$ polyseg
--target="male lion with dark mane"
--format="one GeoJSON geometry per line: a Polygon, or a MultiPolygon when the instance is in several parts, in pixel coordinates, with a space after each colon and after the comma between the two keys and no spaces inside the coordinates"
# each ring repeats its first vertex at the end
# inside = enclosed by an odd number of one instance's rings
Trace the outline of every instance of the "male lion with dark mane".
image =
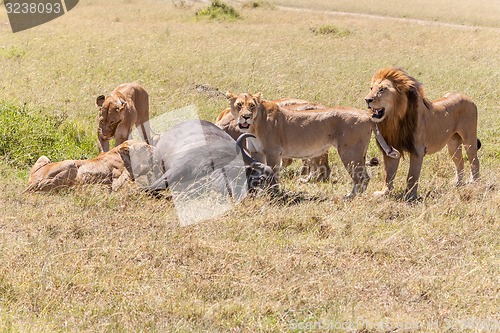
{"type": "MultiPolygon", "coordinates": [[[[376,123],[387,143],[403,153],[408,152],[410,156],[410,164],[405,195],[405,200],[413,200],[417,198],[417,189],[424,156],[440,151],[446,145],[456,167],[458,185],[463,184],[464,162],[462,151],[464,145],[471,166],[472,180],[479,180],[479,160],[477,156],[477,151],[480,146],[480,142],[477,138],[477,106],[467,97],[460,94],[450,93],[439,99],[431,102],[425,97],[422,84],[399,68],[384,68],[376,72],[372,79],[370,92],[365,99],[368,107],[372,112],[372,120],[376,123]]],[[[400,158],[392,158],[384,155],[385,173],[385,185],[382,191],[375,192],[376,195],[386,195],[394,188],[394,181],[400,158]]]]}
{"type": "Polygon", "coordinates": [[[368,112],[352,108],[340,107],[321,109],[315,111],[290,111],[272,102],[261,99],[260,92],[254,95],[247,93],[236,95],[229,92],[225,95],[229,101],[232,115],[241,130],[255,135],[255,139],[248,139],[258,154],[255,154],[257,161],[264,162],[272,168],[276,175],[279,171],[281,159],[286,158],[308,159],[319,156],[333,146],[337,149],[341,160],[353,180],[353,187],[347,198],[351,198],[365,190],[370,178],[366,170],[365,163],[366,155],[372,132],[372,123],[368,112]]]}

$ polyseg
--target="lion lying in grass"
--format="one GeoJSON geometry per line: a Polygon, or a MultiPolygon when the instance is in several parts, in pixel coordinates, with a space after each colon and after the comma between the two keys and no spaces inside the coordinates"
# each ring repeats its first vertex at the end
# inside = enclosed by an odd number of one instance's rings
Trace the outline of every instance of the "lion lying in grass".
{"type": "Polygon", "coordinates": [[[96,158],[87,160],[67,160],[59,162],[52,162],[45,156],[41,156],[36,162],[32,168],[29,176],[28,185],[24,192],[49,191],[81,185],[92,184],[103,184],[115,191],[121,187],[126,181],[134,179],[149,172],[152,165],[153,147],[143,142],[131,140],[129,140],[112,149],[111,151],[100,153],[96,158]]]}
{"type": "MultiPolygon", "coordinates": [[[[477,107],[468,97],[458,94],[447,94],[442,98],[431,102],[425,97],[422,85],[402,69],[394,68],[384,68],[376,72],[372,79],[370,91],[365,99],[368,107],[372,112],[372,120],[378,124],[381,133],[389,145],[402,152],[408,152],[410,156],[410,164],[405,195],[407,200],[413,200],[417,198],[417,189],[424,156],[437,152],[446,146],[456,166],[457,178],[457,185],[463,184],[464,164],[462,146],[464,146],[471,166],[472,181],[479,180],[479,160],[477,156],[477,151],[480,146],[480,142],[477,138],[477,107]]],[[[391,158],[384,155],[385,173],[385,185],[382,191],[376,192],[377,196],[389,193],[394,188],[394,181],[400,158],[391,158]]]]}
{"type": "Polygon", "coordinates": [[[372,132],[372,123],[369,115],[366,111],[350,108],[329,108],[316,111],[290,111],[280,107],[275,103],[263,100],[260,93],[253,95],[247,93],[236,95],[228,92],[227,96],[233,117],[242,131],[254,134],[257,138],[251,140],[256,152],[256,159],[266,163],[273,168],[275,173],[279,172],[281,158],[296,158],[305,159],[319,156],[333,146],[337,148],[340,158],[351,177],[353,182],[353,187],[348,197],[352,197],[365,190],[370,179],[366,171],[365,164],[366,155],[372,132]]]}
{"type": "MultiPolygon", "coordinates": [[[[327,151],[319,156],[308,159],[304,159],[302,169],[300,175],[307,176],[304,181],[314,180],[319,181],[324,181],[330,178],[329,177],[331,172],[328,161],[328,153],[327,151]]],[[[283,98],[285,99],[272,100],[271,102],[275,103],[279,106],[290,111],[308,111],[326,109],[325,106],[299,99],[283,98]]],[[[236,140],[244,131],[239,128],[238,124],[231,113],[231,108],[227,108],[218,115],[215,124],[221,128],[229,134],[236,140]]],[[[287,167],[294,161],[289,158],[283,158],[281,162],[281,167],[287,167]]]]}

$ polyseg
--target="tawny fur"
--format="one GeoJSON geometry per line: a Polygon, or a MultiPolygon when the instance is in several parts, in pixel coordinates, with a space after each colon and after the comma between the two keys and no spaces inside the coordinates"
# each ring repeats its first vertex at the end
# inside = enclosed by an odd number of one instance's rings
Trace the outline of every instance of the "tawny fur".
{"type": "Polygon", "coordinates": [[[318,156],[333,146],[337,148],[340,158],[352,178],[354,186],[349,196],[353,196],[364,191],[369,181],[369,177],[365,169],[365,161],[367,149],[370,141],[372,124],[369,115],[366,111],[350,108],[329,108],[315,112],[311,111],[289,111],[272,102],[262,100],[260,94],[252,95],[248,93],[237,95],[228,92],[227,97],[229,101],[233,118],[249,132],[257,136],[253,141],[254,148],[261,156],[255,155],[278,172],[281,158],[297,158],[304,159],[318,156]]]}
{"type": "Polygon", "coordinates": [[[128,180],[134,180],[134,176],[146,174],[151,169],[152,161],[153,147],[143,142],[131,140],[129,140],[114,148],[108,152],[102,152],[96,158],[87,160],[67,160],[59,162],[52,162],[45,156],[41,156],[36,162],[32,168],[29,176],[28,185],[24,192],[51,191],[80,185],[93,184],[102,184],[108,186],[113,190],[117,190],[121,186],[128,180]]]}
{"type": "Polygon", "coordinates": [[[149,98],[147,93],[143,87],[137,83],[124,83],[115,88],[107,98],[103,95],[96,98],[96,105],[99,110],[98,120],[99,118],[98,137],[100,150],[105,152],[109,150],[109,140],[114,137],[116,141],[116,146],[129,139],[134,125],[135,125],[141,138],[149,144],[152,144],[152,132],[149,123],[149,98]]]}
{"type": "MultiPolygon", "coordinates": [[[[331,171],[328,160],[328,153],[326,150],[322,155],[308,159],[304,159],[302,168],[301,175],[308,176],[303,180],[308,181],[310,180],[323,181],[329,178],[331,171]]],[[[277,104],[277,105],[290,111],[305,111],[326,109],[326,107],[320,104],[314,103],[300,99],[285,98],[281,99],[270,101],[277,104]]],[[[238,128],[238,124],[231,113],[231,108],[226,108],[217,116],[215,124],[224,130],[236,140],[244,131],[238,128]]],[[[281,165],[283,168],[289,166],[293,161],[293,159],[287,158],[282,158],[281,165]]]]}
{"type": "MultiPolygon", "coordinates": [[[[373,114],[373,120],[377,122],[382,135],[388,143],[400,151],[410,153],[410,167],[407,179],[407,188],[405,194],[407,200],[417,199],[417,189],[424,156],[439,151],[447,145],[457,170],[457,184],[463,184],[464,162],[462,154],[462,146],[464,146],[471,165],[472,180],[479,180],[479,161],[477,155],[478,144],[477,133],[477,106],[467,97],[460,94],[447,94],[442,98],[431,102],[425,97],[422,84],[399,68],[383,68],[376,72],[372,79],[370,92],[365,99],[373,114]]],[[[383,190],[375,193],[379,195],[389,193],[394,187],[394,179],[399,163],[399,159],[394,159],[384,156],[386,178],[383,190]]]]}

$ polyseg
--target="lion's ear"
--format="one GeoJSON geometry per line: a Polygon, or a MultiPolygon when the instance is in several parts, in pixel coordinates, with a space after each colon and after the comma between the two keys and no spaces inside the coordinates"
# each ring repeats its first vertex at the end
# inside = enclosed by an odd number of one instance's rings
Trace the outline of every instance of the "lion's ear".
{"type": "Polygon", "coordinates": [[[96,106],[99,108],[101,108],[103,104],[104,100],[105,102],[105,96],[103,95],[101,95],[96,98],[96,106]]]}
{"type": "Polygon", "coordinates": [[[262,94],[263,93],[260,92],[256,93],[253,97],[258,101],[256,102],[261,103],[262,94]]]}
{"type": "Polygon", "coordinates": [[[128,155],[129,155],[130,149],[130,143],[129,141],[125,141],[117,147],[118,153],[123,156],[123,154],[128,155]]]}
{"type": "Polygon", "coordinates": [[[34,170],[36,170],[50,163],[50,160],[45,156],[40,156],[38,160],[37,160],[32,168],[34,170]]]}
{"type": "Polygon", "coordinates": [[[228,100],[235,99],[237,96],[233,93],[229,91],[227,91],[225,95],[228,100]]]}

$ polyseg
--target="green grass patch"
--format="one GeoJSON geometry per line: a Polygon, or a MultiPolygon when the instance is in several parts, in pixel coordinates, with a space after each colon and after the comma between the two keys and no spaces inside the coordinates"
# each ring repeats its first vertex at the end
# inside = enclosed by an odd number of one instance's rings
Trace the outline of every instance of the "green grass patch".
{"type": "Polygon", "coordinates": [[[217,20],[221,21],[226,20],[236,20],[242,17],[233,7],[222,2],[218,0],[213,0],[210,5],[204,8],[197,11],[196,14],[196,18],[205,18],[211,20],[217,20]]]}
{"type": "Polygon", "coordinates": [[[345,28],[340,28],[333,25],[332,25],[326,24],[328,25],[323,25],[319,27],[315,28],[310,28],[310,31],[316,35],[326,35],[338,37],[345,37],[351,34],[351,31],[345,28]]]}
{"type": "Polygon", "coordinates": [[[23,58],[26,54],[26,49],[22,48],[15,45],[14,46],[8,47],[0,47],[0,59],[14,59],[23,58]]]}
{"type": "Polygon", "coordinates": [[[33,109],[7,102],[0,102],[0,159],[12,166],[18,168],[31,167],[40,156],[44,155],[53,160],[74,159],[92,155],[96,152],[96,139],[82,125],[69,121],[65,114],[56,114],[42,110],[33,109]]]}

